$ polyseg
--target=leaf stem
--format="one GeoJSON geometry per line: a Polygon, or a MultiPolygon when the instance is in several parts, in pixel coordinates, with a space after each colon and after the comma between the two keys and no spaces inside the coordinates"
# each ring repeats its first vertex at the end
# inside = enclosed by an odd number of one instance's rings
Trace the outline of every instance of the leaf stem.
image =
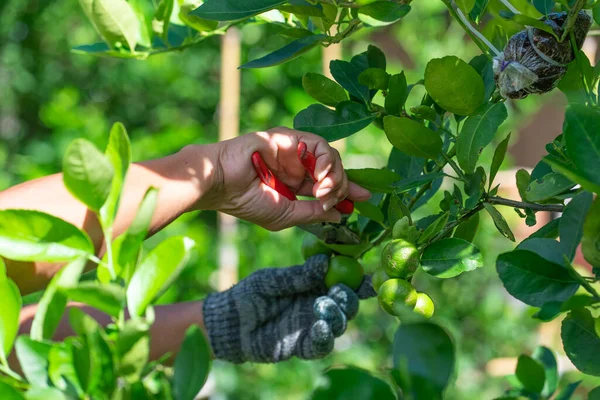
{"type": "Polygon", "coordinates": [[[464,24],[472,33],[474,35],[480,40],[493,52],[495,56],[500,57],[501,53],[487,38],[476,29],[472,26],[461,10],[457,7],[456,12],[457,14],[464,24]]]}
{"type": "Polygon", "coordinates": [[[572,277],[578,281],[584,288],[598,300],[600,300],[600,293],[582,276],[578,273],[572,265],[568,258],[564,256],[566,266],[568,270],[572,277]]]}
{"type": "Polygon", "coordinates": [[[320,3],[324,3],[333,5],[346,8],[360,8],[361,6],[360,4],[349,2],[338,2],[334,0],[319,0],[320,3]]]}
{"type": "Polygon", "coordinates": [[[561,212],[564,210],[564,206],[560,205],[544,204],[540,204],[525,202],[517,201],[500,197],[490,197],[486,199],[487,203],[508,206],[523,209],[531,208],[534,211],[540,211],[561,212]]]}
{"type": "Polygon", "coordinates": [[[440,152],[445,160],[452,168],[456,173],[457,174],[459,179],[466,182],[467,180],[464,174],[457,164],[444,152],[440,152]]]}
{"type": "Polygon", "coordinates": [[[514,14],[520,14],[520,12],[507,0],[500,0],[501,3],[506,6],[509,10],[510,11],[514,14]]]}
{"type": "Polygon", "coordinates": [[[447,7],[451,16],[457,21],[474,42],[481,50],[483,53],[487,54],[489,49],[486,48],[484,44],[480,41],[479,37],[474,33],[475,29],[469,24],[467,26],[458,14],[452,5],[452,0],[442,0],[447,7]]]}
{"type": "Polygon", "coordinates": [[[349,21],[348,26],[341,32],[340,32],[333,37],[331,38],[330,43],[338,43],[353,33],[354,31],[359,29],[362,22],[358,19],[351,19],[353,20],[349,21]]]}
{"type": "Polygon", "coordinates": [[[480,211],[484,208],[483,203],[479,203],[476,207],[470,210],[464,214],[455,221],[448,224],[436,235],[423,244],[421,247],[424,248],[435,241],[442,238],[451,231],[459,225],[469,219],[480,211]]]}
{"type": "Polygon", "coordinates": [[[561,43],[568,37],[574,26],[579,13],[582,10],[586,3],[586,0],[577,0],[573,7],[569,11],[567,18],[563,26],[563,32],[560,41],[561,43]]]}

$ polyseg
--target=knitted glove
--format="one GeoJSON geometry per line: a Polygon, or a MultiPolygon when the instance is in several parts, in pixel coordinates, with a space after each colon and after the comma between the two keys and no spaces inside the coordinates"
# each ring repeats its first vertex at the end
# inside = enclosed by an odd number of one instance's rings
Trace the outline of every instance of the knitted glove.
{"type": "Polygon", "coordinates": [[[344,284],[335,285],[328,290],[323,283],[330,259],[323,254],[308,258],[305,264],[286,268],[275,268],[259,270],[226,291],[212,294],[206,298],[203,305],[204,321],[215,357],[235,363],[252,362],[272,363],[286,360],[294,356],[304,359],[322,358],[332,351],[335,337],[340,336],[346,329],[347,321],[355,317],[358,311],[359,300],[375,296],[370,277],[366,276],[356,293],[344,284]]]}

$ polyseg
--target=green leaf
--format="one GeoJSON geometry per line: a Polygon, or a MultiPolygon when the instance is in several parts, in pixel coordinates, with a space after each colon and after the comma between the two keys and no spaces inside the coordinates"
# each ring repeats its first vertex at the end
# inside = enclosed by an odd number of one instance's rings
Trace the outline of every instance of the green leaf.
{"type": "Polygon", "coordinates": [[[170,21],[174,6],[174,0],[159,0],[158,6],[157,6],[155,14],[152,21],[152,25],[153,31],[157,33],[160,38],[167,44],[169,41],[168,36],[170,21]]]}
{"type": "Polygon", "coordinates": [[[540,394],[544,397],[549,397],[557,390],[559,378],[557,362],[554,353],[546,347],[542,346],[538,346],[531,357],[543,366],[545,379],[544,386],[540,394]]]}
{"type": "Polygon", "coordinates": [[[516,249],[532,251],[548,261],[559,265],[564,266],[565,262],[564,258],[565,254],[563,243],[550,238],[528,238],[519,244],[516,249]]]}
{"type": "Polygon", "coordinates": [[[48,368],[49,364],[48,360],[51,344],[44,342],[36,341],[25,335],[20,335],[17,340],[15,346],[16,353],[21,367],[25,376],[32,386],[44,388],[49,386],[49,381],[48,368]]]}
{"type": "Polygon", "coordinates": [[[362,254],[373,246],[368,242],[364,243],[353,245],[331,244],[325,244],[325,246],[342,255],[353,257],[357,257],[362,254]]]}
{"type": "Polygon", "coordinates": [[[407,382],[402,388],[405,395],[410,394],[416,399],[440,399],[442,394],[452,375],[455,363],[455,351],[453,343],[448,333],[441,327],[432,323],[418,323],[414,324],[401,324],[395,334],[393,345],[393,362],[394,370],[404,375],[407,382]]]}
{"type": "Polygon", "coordinates": [[[544,303],[554,301],[562,302],[569,298],[575,293],[579,286],[564,267],[553,263],[532,252],[525,250],[517,250],[502,254],[498,258],[496,264],[497,271],[507,291],[514,297],[532,306],[541,307],[544,303]]]}
{"type": "Polygon", "coordinates": [[[490,168],[489,184],[489,188],[491,188],[493,181],[503,162],[508,148],[509,140],[510,142],[511,133],[509,133],[505,139],[499,143],[495,150],[490,168]]]}
{"type": "Polygon", "coordinates": [[[484,100],[485,89],[483,81],[481,77],[473,67],[455,56],[447,56],[440,59],[433,59],[427,64],[424,83],[428,93],[439,106],[448,111],[460,115],[471,115],[483,104],[484,100]]]}
{"type": "Polygon", "coordinates": [[[441,231],[445,226],[448,220],[449,216],[449,212],[445,212],[433,221],[424,231],[419,238],[418,244],[424,243],[428,240],[433,237],[441,231]]]}
{"type": "Polygon", "coordinates": [[[107,44],[103,42],[97,43],[77,46],[72,48],[71,51],[76,54],[89,55],[99,57],[110,57],[126,59],[145,59],[152,53],[139,51],[135,53],[121,49],[116,50],[111,48],[107,44]]]}
{"type": "MultiPolygon", "coordinates": [[[[600,385],[589,392],[588,396],[588,400],[600,400],[600,385]]],[[[600,9],[600,7],[595,8],[598,9],[600,9]]],[[[600,21],[600,18],[599,19],[600,21]]]]}
{"type": "Polygon", "coordinates": [[[472,244],[464,240],[456,238],[448,238],[437,241],[426,247],[421,257],[421,265],[424,271],[439,278],[449,278],[457,276],[464,272],[467,272],[483,266],[483,257],[480,251],[472,244]]]}
{"type": "Polygon", "coordinates": [[[386,69],[387,63],[385,55],[382,50],[377,47],[373,45],[369,45],[367,49],[367,59],[369,67],[373,68],[377,68],[381,69],[385,71],[386,69]]]}
{"type": "Polygon", "coordinates": [[[407,14],[411,10],[411,6],[389,1],[376,1],[363,6],[358,9],[358,18],[365,24],[376,27],[389,25],[399,20],[407,14]]]}
{"type": "Polygon", "coordinates": [[[388,83],[388,93],[385,99],[385,111],[389,114],[400,116],[408,96],[408,90],[407,81],[404,72],[399,73],[391,76],[388,83]]]}
{"type": "Polygon", "coordinates": [[[38,306],[31,328],[31,338],[39,341],[52,338],[62,318],[67,302],[67,295],[62,289],[70,288],[76,285],[86,264],[86,258],[81,258],[73,261],[56,273],[46,288],[44,293],[38,304],[38,306]]]}
{"type": "Polygon", "coordinates": [[[368,110],[365,105],[349,101],[343,101],[337,105],[336,109],[332,110],[320,104],[314,104],[299,112],[294,119],[294,128],[301,131],[314,133],[324,138],[330,142],[342,139],[362,130],[370,124],[375,118],[368,110]]]}
{"type": "Polygon", "coordinates": [[[600,130],[600,110],[582,105],[571,105],[567,108],[564,132],[564,136],[568,154],[574,164],[583,176],[595,184],[600,185],[600,157],[600,135],[597,134],[600,130]]]}
{"type": "Polygon", "coordinates": [[[129,3],[124,0],[78,0],[88,18],[97,31],[109,45],[114,47],[119,43],[126,45],[129,49],[134,50],[139,40],[140,29],[139,25],[139,21],[135,12],[129,3]]]}
{"type": "MultiPolygon", "coordinates": [[[[570,400],[575,391],[581,382],[582,381],[578,381],[571,383],[564,387],[561,391],[555,398],[554,400],[570,400]]],[[[587,400],[593,400],[590,396],[587,400]]]]}
{"type": "Polygon", "coordinates": [[[468,15],[474,7],[475,5],[475,0],[456,0],[456,4],[462,12],[466,15],[468,15]]]}
{"type": "Polygon", "coordinates": [[[114,317],[118,317],[124,304],[125,298],[125,293],[122,286],[114,284],[99,284],[96,282],[89,281],[80,283],[76,286],[68,289],[67,293],[70,300],[86,304],[103,312],[114,317]]]}
{"type": "Polygon", "coordinates": [[[600,184],[599,184],[588,178],[586,174],[571,165],[568,165],[563,161],[555,157],[549,156],[543,157],[543,161],[551,166],[553,170],[562,174],[572,181],[580,184],[585,189],[592,192],[600,193],[600,184]]]}
{"type": "Polygon", "coordinates": [[[124,326],[119,332],[117,340],[115,342],[115,351],[119,360],[118,375],[129,383],[134,383],[140,380],[141,375],[149,359],[150,343],[149,331],[150,325],[145,321],[141,319],[131,319],[126,322],[124,326]]]}
{"type": "Polygon", "coordinates": [[[540,393],[544,387],[545,379],[545,372],[542,365],[527,355],[519,355],[516,370],[516,376],[523,385],[525,389],[535,393],[540,393]]]}
{"type": "Polygon", "coordinates": [[[478,212],[467,220],[458,225],[454,232],[453,237],[458,239],[462,239],[468,242],[472,242],[477,232],[479,225],[480,218],[480,214],[478,212]]]}
{"type": "Polygon", "coordinates": [[[344,400],[352,398],[387,400],[395,400],[396,398],[389,384],[383,380],[374,376],[368,371],[355,367],[334,367],[327,370],[323,377],[325,385],[318,386],[310,398],[313,400],[344,400]]]}
{"type": "Polygon", "coordinates": [[[547,15],[552,12],[552,10],[555,4],[555,0],[533,0],[533,4],[536,9],[541,13],[545,15],[547,15]]]}
{"type": "Polygon", "coordinates": [[[575,185],[572,181],[562,174],[558,173],[550,173],[537,180],[530,183],[525,193],[527,202],[538,202],[546,200],[569,190],[575,185]]]}
{"type": "Polygon", "coordinates": [[[600,365],[597,361],[597,354],[600,354],[600,338],[595,330],[595,320],[586,308],[572,310],[562,322],[561,336],[565,352],[573,364],[583,373],[596,376],[600,376],[600,365]]]}
{"type": "Polygon", "coordinates": [[[558,229],[560,221],[560,217],[550,221],[528,237],[528,239],[533,238],[549,238],[554,239],[558,237],[558,229]]]}
{"type": "Polygon", "coordinates": [[[522,199],[523,200],[525,200],[527,195],[527,190],[529,186],[531,179],[530,175],[528,171],[524,169],[519,169],[516,173],[516,182],[517,188],[522,199]]]}
{"type": "Polygon", "coordinates": [[[387,225],[391,227],[400,219],[406,216],[412,225],[412,219],[408,207],[403,203],[401,198],[395,193],[392,193],[390,199],[387,212],[387,219],[388,217],[387,225]]]}
{"type": "MultiPolygon", "coordinates": [[[[491,59],[485,54],[480,54],[469,61],[469,65],[473,67],[478,73],[481,77],[484,83],[485,92],[484,97],[487,101],[490,97],[496,89],[496,84],[494,78],[493,63],[491,59]]],[[[477,6],[473,10],[475,13],[477,6]]],[[[490,0],[482,0],[487,2],[490,0]]],[[[488,6],[485,3],[484,7],[488,6]]],[[[478,0],[479,4],[480,0],[478,0]]],[[[472,18],[473,20],[476,18],[472,18]]]]}
{"type": "Polygon", "coordinates": [[[175,360],[174,384],[174,392],[176,400],[194,400],[206,381],[211,367],[211,351],[207,340],[201,330],[197,325],[193,325],[186,330],[184,340],[175,360]]]}
{"type": "Polygon", "coordinates": [[[12,210],[0,210],[0,255],[8,259],[22,261],[42,261],[55,262],[72,260],[79,257],[86,256],[94,253],[94,247],[87,234],[76,227],[56,217],[35,210],[12,210]]]}
{"type": "Polygon", "coordinates": [[[584,226],[585,217],[590,209],[593,201],[593,195],[588,192],[582,192],[573,198],[567,205],[564,210],[560,221],[559,228],[560,240],[562,247],[565,250],[565,254],[571,262],[575,256],[576,251],[582,239],[584,226]]]}
{"type": "Polygon", "coordinates": [[[440,178],[444,177],[444,173],[429,173],[429,174],[417,176],[412,178],[402,180],[395,183],[394,185],[396,188],[395,192],[399,194],[406,192],[440,178]]]}
{"type": "Polygon", "coordinates": [[[439,155],[442,149],[443,143],[439,134],[426,127],[422,124],[405,117],[386,116],[384,119],[384,130],[391,144],[399,150],[409,155],[432,159],[436,159],[439,155]]]}
{"type": "Polygon", "coordinates": [[[596,23],[596,24],[600,25],[600,5],[599,7],[597,3],[596,7],[593,8],[593,18],[596,23]]]}
{"type": "Polygon", "coordinates": [[[68,400],[64,393],[54,388],[30,388],[25,394],[26,400],[68,400]]]}
{"type": "Polygon", "coordinates": [[[362,71],[358,78],[359,83],[366,86],[370,89],[379,90],[387,90],[388,86],[390,75],[385,72],[385,70],[378,68],[369,68],[363,71],[362,71]]]}
{"type": "Polygon", "coordinates": [[[195,15],[192,15],[191,12],[195,9],[199,2],[195,0],[185,0],[182,2],[181,0],[179,1],[180,9],[178,15],[179,19],[186,25],[200,32],[212,31],[218,27],[218,21],[211,21],[203,19],[195,15]]]}
{"type": "Polygon", "coordinates": [[[320,74],[314,73],[307,73],[303,76],[302,83],[303,87],[307,94],[316,100],[326,105],[334,107],[339,103],[348,100],[348,96],[344,89],[339,84],[320,74]]]}
{"type": "Polygon", "coordinates": [[[6,274],[6,266],[0,257],[0,299],[2,299],[2,306],[0,309],[0,364],[6,366],[8,356],[10,353],[17,335],[19,326],[19,317],[22,305],[21,295],[17,286],[6,274]]]}
{"type": "Polygon", "coordinates": [[[128,309],[132,317],[143,315],[145,310],[157,296],[173,282],[179,274],[189,259],[191,249],[195,246],[194,241],[188,238],[180,236],[176,236],[168,239],[162,242],[151,251],[147,255],[134,273],[127,290],[127,297],[128,309]]]}
{"type": "Polygon", "coordinates": [[[585,220],[582,241],[582,251],[585,258],[592,266],[600,267],[600,199],[596,198],[587,215],[585,220]]]}
{"type": "Polygon", "coordinates": [[[79,338],[69,337],[63,342],[53,344],[50,350],[48,360],[49,361],[48,374],[53,385],[63,391],[68,393],[72,398],[81,398],[83,394],[83,390],[77,373],[75,369],[74,347],[81,347],[81,342],[79,338]]]}
{"type": "Polygon", "coordinates": [[[286,0],[247,0],[243,1],[233,0],[207,0],[198,8],[190,13],[206,20],[229,21],[245,18],[265,12],[287,2],[286,0]]]}
{"type": "Polygon", "coordinates": [[[105,154],[113,168],[114,174],[110,191],[105,203],[100,209],[100,218],[102,225],[105,229],[111,227],[117,211],[122,189],[127,171],[131,162],[131,148],[128,136],[125,127],[120,123],[115,123],[112,127],[108,145],[105,154]]]}
{"type": "Polygon", "coordinates": [[[25,400],[25,397],[16,389],[7,383],[0,381],[0,393],[2,393],[2,399],[5,400],[25,400]]]}
{"type": "Polygon", "coordinates": [[[508,224],[500,212],[494,207],[490,204],[484,202],[484,206],[486,210],[492,218],[495,225],[499,232],[505,237],[514,242],[515,238],[508,224]]]}
{"type": "Polygon", "coordinates": [[[401,179],[401,176],[392,171],[385,169],[365,168],[363,169],[347,169],[346,172],[348,180],[371,191],[379,193],[390,193],[394,191],[393,184],[401,179]]]}
{"type": "Polygon", "coordinates": [[[541,20],[528,16],[524,14],[515,14],[511,12],[501,12],[500,16],[507,20],[511,20],[518,24],[529,27],[533,27],[548,33],[558,40],[561,40],[554,31],[551,26],[545,23],[541,20]]]}
{"type": "Polygon", "coordinates": [[[306,36],[295,40],[283,47],[258,59],[253,60],[242,65],[238,68],[263,68],[281,64],[289,61],[305,53],[315,47],[320,42],[327,37],[327,35],[319,34],[318,35],[306,36]]]}
{"type": "Polygon", "coordinates": [[[475,113],[466,119],[457,140],[456,146],[457,150],[457,158],[460,166],[468,173],[474,172],[479,157],[484,148],[491,143],[498,129],[508,116],[506,106],[500,102],[498,103],[487,103],[478,108],[475,113]]]}
{"type": "Polygon", "coordinates": [[[368,202],[354,202],[355,208],[362,216],[382,224],[384,223],[385,218],[381,209],[375,205],[367,201],[368,202]]]}
{"type": "Polygon", "coordinates": [[[592,305],[595,302],[592,296],[581,294],[575,294],[565,301],[564,302],[556,301],[544,303],[540,310],[533,315],[533,318],[539,319],[540,321],[547,322],[551,321],[557,317],[562,313],[571,311],[571,310],[592,305]]]}
{"type": "Polygon", "coordinates": [[[334,60],[330,62],[330,72],[334,79],[345,89],[352,95],[364,103],[370,103],[369,87],[359,84],[358,78],[362,71],[360,68],[349,62],[338,60],[334,60]]]}
{"type": "Polygon", "coordinates": [[[84,139],[75,139],[67,149],[63,161],[63,180],[65,185],[71,194],[93,211],[99,211],[109,196],[115,171],[108,158],[103,154],[90,142],[84,139]]]}

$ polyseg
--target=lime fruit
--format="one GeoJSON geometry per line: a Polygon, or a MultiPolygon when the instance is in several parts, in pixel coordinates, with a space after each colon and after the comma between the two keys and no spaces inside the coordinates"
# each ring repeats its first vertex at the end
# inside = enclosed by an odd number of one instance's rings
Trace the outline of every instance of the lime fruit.
{"type": "Polygon", "coordinates": [[[389,279],[382,284],[379,289],[378,296],[379,303],[382,309],[388,313],[395,316],[399,316],[402,311],[403,306],[413,309],[415,307],[417,299],[417,293],[413,286],[407,281],[400,279],[389,279]]]}
{"type": "Polygon", "coordinates": [[[342,283],[354,290],[358,289],[362,282],[364,277],[364,270],[362,265],[358,261],[353,258],[345,256],[337,256],[330,259],[329,267],[325,277],[325,285],[329,288],[339,283],[342,283]]]}
{"type": "Polygon", "coordinates": [[[307,234],[304,238],[302,244],[301,251],[302,255],[305,260],[312,256],[319,254],[324,254],[329,256],[334,252],[326,246],[325,243],[320,240],[315,236],[311,234],[307,234]]]}
{"type": "Polygon", "coordinates": [[[390,276],[387,274],[383,268],[378,268],[374,274],[373,272],[372,279],[372,285],[373,289],[377,292],[382,284],[386,281],[390,279],[390,276]]]}
{"type": "Polygon", "coordinates": [[[434,313],[434,304],[431,298],[425,293],[421,292],[417,294],[417,298],[415,306],[414,311],[415,312],[422,315],[426,318],[431,318],[434,313]]]}
{"type": "Polygon", "coordinates": [[[381,256],[381,264],[383,268],[390,277],[403,279],[409,277],[415,272],[419,265],[420,255],[415,245],[403,239],[394,239],[384,249],[381,256]]]}

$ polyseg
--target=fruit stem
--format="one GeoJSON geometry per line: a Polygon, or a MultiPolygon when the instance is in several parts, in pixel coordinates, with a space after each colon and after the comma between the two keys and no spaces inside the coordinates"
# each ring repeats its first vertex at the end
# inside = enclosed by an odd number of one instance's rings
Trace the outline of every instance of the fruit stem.
{"type": "Polygon", "coordinates": [[[538,204],[526,202],[522,202],[504,198],[500,197],[489,197],[486,201],[491,204],[503,205],[522,209],[526,209],[528,208],[534,211],[542,211],[559,212],[563,212],[564,206],[560,205],[544,204],[538,204]]]}

